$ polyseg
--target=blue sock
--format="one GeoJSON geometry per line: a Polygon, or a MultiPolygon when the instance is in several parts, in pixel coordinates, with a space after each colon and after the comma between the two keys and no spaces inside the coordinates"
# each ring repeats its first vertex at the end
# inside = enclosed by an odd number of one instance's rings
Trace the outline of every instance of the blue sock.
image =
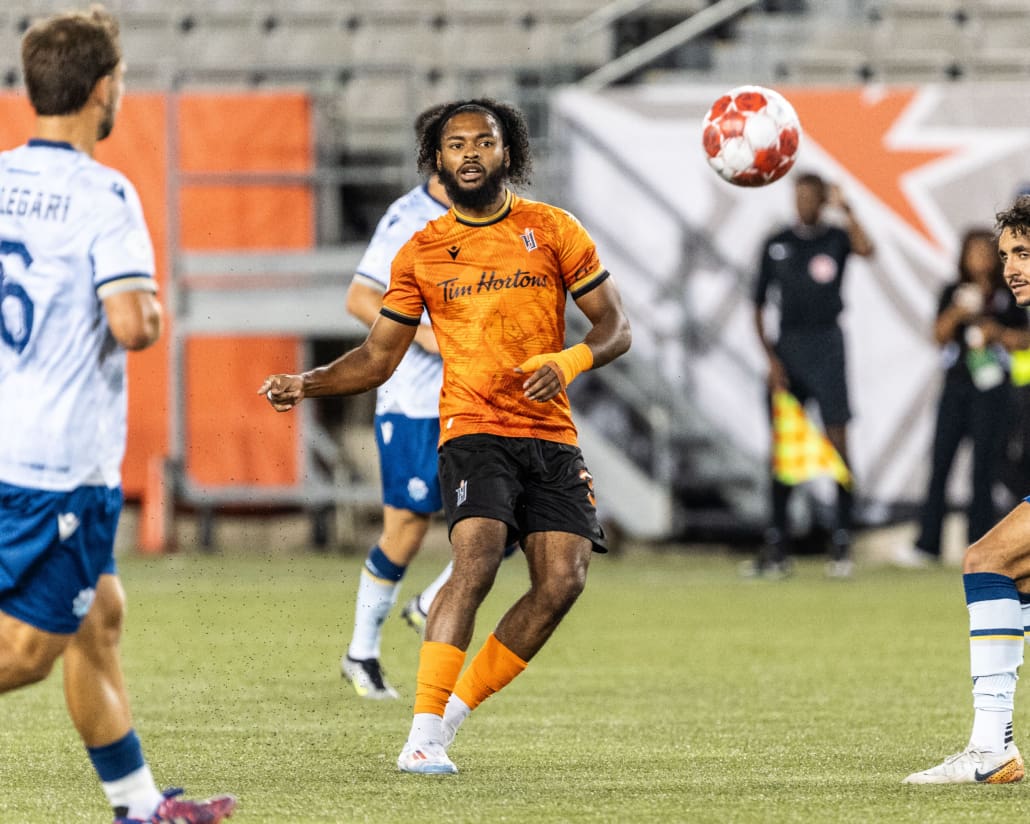
{"type": "Polygon", "coordinates": [[[406,570],[406,566],[401,566],[394,563],[389,559],[378,545],[374,545],[370,550],[365,562],[365,567],[372,576],[379,579],[396,583],[402,579],[406,570]]]}
{"type": "Polygon", "coordinates": [[[115,781],[142,767],[145,763],[140,740],[134,730],[130,730],[123,738],[111,744],[94,748],[87,748],[90,759],[101,781],[106,782],[115,781]]]}
{"type": "Polygon", "coordinates": [[[135,730],[130,730],[124,737],[108,745],[86,749],[100,779],[104,791],[117,816],[143,820],[148,820],[164,798],[155,785],[153,777],[143,755],[141,744],[135,730]]]}

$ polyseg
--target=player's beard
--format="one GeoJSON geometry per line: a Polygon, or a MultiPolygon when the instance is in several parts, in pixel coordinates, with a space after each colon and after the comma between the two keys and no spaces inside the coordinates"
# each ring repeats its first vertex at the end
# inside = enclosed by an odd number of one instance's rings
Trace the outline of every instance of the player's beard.
{"type": "Polygon", "coordinates": [[[438,169],[438,176],[451,202],[460,209],[471,211],[480,211],[489,207],[499,199],[504,187],[507,176],[507,170],[503,165],[495,170],[484,175],[482,182],[473,189],[466,189],[461,187],[455,174],[444,168],[438,169]]]}
{"type": "Polygon", "coordinates": [[[116,114],[116,109],[115,102],[112,98],[105,107],[104,115],[97,128],[97,142],[105,140],[110,135],[113,130],[116,114]]]}

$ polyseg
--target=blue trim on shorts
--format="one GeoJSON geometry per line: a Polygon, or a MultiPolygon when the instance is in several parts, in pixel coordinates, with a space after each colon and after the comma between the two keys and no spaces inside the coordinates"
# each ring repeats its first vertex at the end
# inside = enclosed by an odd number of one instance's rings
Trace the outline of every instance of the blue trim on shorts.
{"type": "Polygon", "coordinates": [[[384,504],[400,509],[428,515],[439,511],[444,507],[437,474],[438,464],[439,418],[412,418],[393,413],[375,416],[374,426],[380,466],[384,504]]]}

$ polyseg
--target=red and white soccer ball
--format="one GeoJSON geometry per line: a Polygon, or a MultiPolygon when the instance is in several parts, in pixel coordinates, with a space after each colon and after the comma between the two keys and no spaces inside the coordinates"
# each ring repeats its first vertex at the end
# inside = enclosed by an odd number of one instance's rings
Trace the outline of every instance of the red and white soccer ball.
{"type": "Polygon", "coordinates": [[[702,133],[703,146],[710,166],[725,180],[738,186],[753,187],[763,186],[778,180],[790,170],[796,159],[800,143],[801,127],[795,110],[781,94],[762,86],[746,85],[732,89],[714,102],[704,118],[702,133]]]}

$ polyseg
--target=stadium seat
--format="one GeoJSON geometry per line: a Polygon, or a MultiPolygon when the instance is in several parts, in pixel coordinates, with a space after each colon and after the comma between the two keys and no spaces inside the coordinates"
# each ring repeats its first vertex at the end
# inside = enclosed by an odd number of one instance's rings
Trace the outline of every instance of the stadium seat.
{"type": "Polygon", "coordinates": [[[944,80],[961,72],[960,62],[963,42],[963,25],[956,18],[944,15],[900,16],[892,15],[873,25],[870,43],[870,62],[877,78],[885,81],[900,80],[908,82],[944,80]]]}
{"type": "Polygon", "coordinates": [[[367,9],[352,15],[348,22],[353,38],[353,60],[360,65],[393,65],[409,63],[419,66],[433,65],[440,59],[441,47],[436,16],[429,4],[404,4],[393,2],[374,9],[367,9]]]}
{"type": "Polygon", "coordinates": [[[354,59],[355,36],[347,24],[350,18],[349,13],[331,9],[317,9],[283,8],[264,15],[259,23],[261,59],[266,66],[343,65],[354,59]]]}

